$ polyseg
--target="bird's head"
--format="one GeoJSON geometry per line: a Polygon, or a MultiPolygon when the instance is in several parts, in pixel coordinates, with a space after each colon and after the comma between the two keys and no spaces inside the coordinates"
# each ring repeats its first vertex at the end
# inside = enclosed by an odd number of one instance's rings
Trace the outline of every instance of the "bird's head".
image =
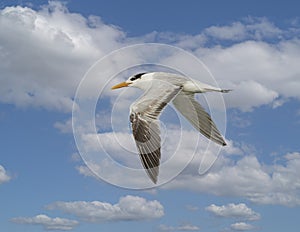
{"type": "Polygon", "coordinates": [[[124,82],[120,83],[116,85],[111,88],[112,90],[115,89],[116,89],[124,87],[133,87],[142,88],[141,83],[142,81],[143,83],[143,78],[142,78],[144,74],[147,74],[145,73],[140,73],[135,75],[134,75],[130,77],[124,82]]]}

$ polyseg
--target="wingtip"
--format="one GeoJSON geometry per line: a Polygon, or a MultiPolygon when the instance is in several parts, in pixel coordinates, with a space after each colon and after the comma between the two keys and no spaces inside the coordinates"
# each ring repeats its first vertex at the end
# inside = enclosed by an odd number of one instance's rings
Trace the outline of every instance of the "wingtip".
{"type": "Polygon", "coordinates": [[[227,93],[233,90],[231,89],[222,89],[221,92],[223,93],[227,93]]]}
{"type": "Polygon", "coordinates": [[[149,172],[150,175],[149,176],[151,180],[154,184],[157,184],[157,179],[158,177],[150,174],[149,172]]]}

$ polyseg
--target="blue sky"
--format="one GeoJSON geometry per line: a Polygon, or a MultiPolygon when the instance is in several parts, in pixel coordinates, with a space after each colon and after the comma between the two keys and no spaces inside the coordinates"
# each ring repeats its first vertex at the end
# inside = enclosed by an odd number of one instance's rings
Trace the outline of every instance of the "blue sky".
{"type": "MultiPolygon", "coordinates": [[[[183,2],[165,1],[140,2],[100,1],[95,0],[54,2],[40,1],[5,1],[0,1],[0,68],[1,72],[0,99],[1,154],[0,159],[0,225],[6,231],[104,231],[212,231],[294,231],[299,228],[300,182],[300,148],[298,140],[300,125],[300,72],[299,3],[295,1],[194,1],[183,2]],[[200,136],[200,144],[197,148],[198,156],[173,180],[156,188],[135,190],[118,187],[98,179],[86,166],[76,145],[72,131],[72,108],[77,88],[86,73],[90,76],[102,63],[93,64],[111,52],[129,45],[151,42],[171,45],[182,49],[203,61],[219,85],[235,90],[224,96],[227,119],[225,136],[228,143],[206,176],[200,176],[197,171],[201,154],[207,147],[207,141],[200,136]]],[[[133,155],[128,157],[112,139],[110,117],[116,122],[117,136],[130,147],[132,142],[128,129],[128,104],[141,93],[136,91],[111,92],[107,90],[111,85],[126,78],[126,74],[144,68],[139,67],[121,71],[113,80],[99,72],[98,80],[93,80],[82,93],[84,98],[99,92],[107,82],[97,106],[96,126],[106,132],[97,134],[112,157],[125,163],[136,159],[133,155]]],[[[161,117],[170,135],[177,134],[175,112],[170,106],[161,117]]],[[[190,154],[191,142],[199,134],[188,127],[182,130],[183,138],[181,154],[190,154]]],[[[144,176],[123,175],[118,181],[122,186],[144,183],[144,176]]],[[[176,55],[170,60],[184,67],[186,60],[176,55]]],[[[207,95],[208,102],[219,110],[215,95],[207,95]]],[[[137,58],[133,53],[120,60],[122,65],[137,58]]],[[[93,149],[96,145],[95,135],[91,135],[86,145],[93,149]]],[[[114,168],[106,175],[113,179],[120,175],[114,168]]],[[[186,161],[179,157],[175,163],[181,165],[186,161]]],[[[94,172],[107,167],[94,165],[94,172]]],[[[198,67],[191,66],[191,73],[196,72],[198,67]]],[[[222,120],[216,122],[222,127],[222,120]]]]}

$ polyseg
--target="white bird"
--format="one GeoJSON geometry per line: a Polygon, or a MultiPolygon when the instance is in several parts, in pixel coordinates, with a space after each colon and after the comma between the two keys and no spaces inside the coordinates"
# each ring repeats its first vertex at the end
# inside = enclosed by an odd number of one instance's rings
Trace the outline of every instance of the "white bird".
{"type": "Polygon", "coordinates": [[[130,77],[127,81],[123,82],[112,87],[114,89],[125,87],[135,87],[146,91],[143,95],[130,106],[130,119],[133,135],[143,166],[151,180],[156,183],[158,177],[161,153],[161,144],[159,124],[159,115],[166,105],[171,101],[179,112],[200,132],[209,139],[223,146],[227,145],[222,136],[210,116],[198,102],[194,98],[194,93],[203,93],[213,91],[225,93],[229,92],[230,90],[221,89],[195,80],[189,79],[187,77],[175,74],[162,72],[151,72],[149,73],[140,73],[130,77]]]}

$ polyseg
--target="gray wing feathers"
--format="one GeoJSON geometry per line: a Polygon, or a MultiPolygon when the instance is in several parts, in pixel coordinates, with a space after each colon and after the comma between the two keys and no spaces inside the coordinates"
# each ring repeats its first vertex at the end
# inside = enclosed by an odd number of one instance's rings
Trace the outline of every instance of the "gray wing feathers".
{"type": "Polygon", "coordinates": [[[176,96],[181,89],[182,88],[177,86],[172,85],[168,85],[161,88],[165,91],[157,91],[157,88],[151,88],[140,98],[131,106],[131,111],[130,118],[132,129],[133,134],[136,144],[143,166],[151,180],[155,183],[157,182],[157,178],[159,171],[160,160],[161,154],[160,150],[161,146],[161,142],[159,124],[158,118],[161,112],[167,104],[170,101],[176,96]]]}
{"type": "Polygon", "coordinates": [[[194,95],[195,94],[186,94],[182,92],[181,92],[173,99],[173,103],[174,105],[177,109],[193,126],[205,136],[215,142],[221,145],[225,146],[226,144],[222,136],[217,128],[215,124],[212,120],[210,116],[200,104],[195,100],[194,95]]]}
{"type": "Polygon", "coordinates": [[[136,144],[143,166],[146,170],[148,175],[153,182],[156,183],[159,170],[160,158],[161,157],[160,150],[161,145],[160,132],[159,127],[157,122],[149,122],[144,119],[137,113],[131,113],[130,119],[132,126],[132,130],[133,134],[136,144]]]}

